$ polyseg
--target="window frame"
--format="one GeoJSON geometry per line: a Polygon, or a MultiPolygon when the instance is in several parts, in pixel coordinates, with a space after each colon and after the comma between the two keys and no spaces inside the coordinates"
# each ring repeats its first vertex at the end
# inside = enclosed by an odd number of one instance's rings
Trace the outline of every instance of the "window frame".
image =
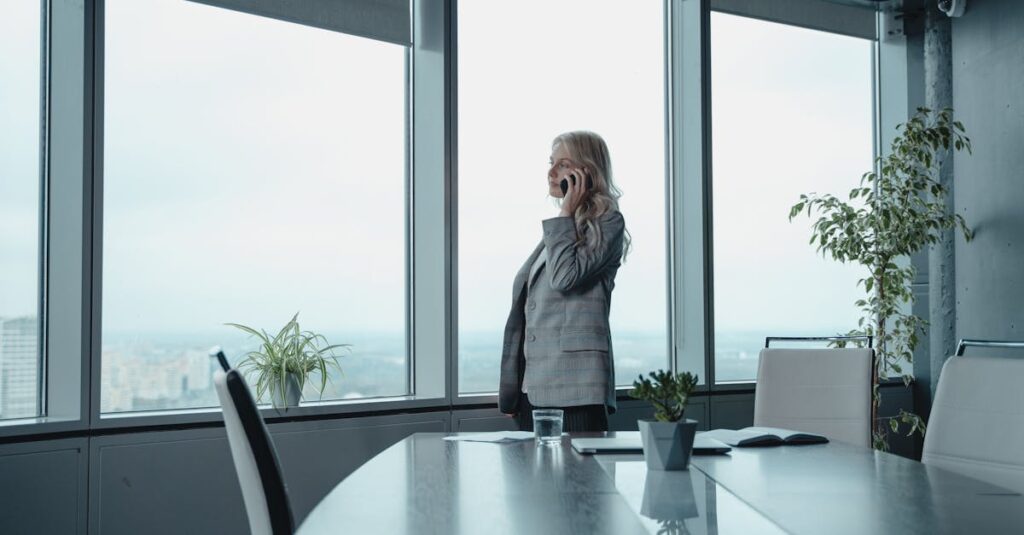
{"type": "MultiPolygon", "coordinates": [[[[676,5],[680,0],[662,0],[663,21],[664,81],[663,94],[666,116],[663,142],[666,156],[664,191],[666,207],[665,232],[667,290],[670,296],[666,301],[666,356],[665,367],[674,371],[679,370],[679,346],[683,337],[675,335],[683,321],[681,301],[675,298],[675,289],[683,279],[682,257],[675,245],[675,236],[681,234],[682,226],[676,223],[677,202],[673,200],[676,191],[682,189],[669,177],[676,176],[673,162],[679,161],[674,152],[682,148],[673,143],[673,133],[681,126],[673,118],[679,115],[673,111],[672,95],[678,92],[678,80],[672,80],[673,69],[680,67],[671,58],[680,54],[682,39],[680,10],[676,5]]],[[[452,342],[449,363],[451,370],[451,397],[453,406],[497,405],[498,392],[471,392],[463,393],[459,392],[458,299],[457,269],[458,261],[458,137],[457,133],[458,115],[457,89],[458,85],[458,17],[457,0],[448,0],[452,5],[449,23],[451,44],[450,79],[453,111],[450,120],[452,124],[452,166],[450,170],[449,197],[452,201],[449,216],[452,246],[451,256],[452,288],[450,295],[453,310],[449,331],[452,342]]],[[[629,396],[630,386],[616,385],[617,400],[633,399],[629,396]]],[[[696,391],[705,390],[702,383],[696,391]]]]}
{"type": "MultiPolygon", "coordinates": [[[[885,120],[894,124],[907,118],[907,84],[881,91],[880,58],[884,57],[890,73],[906,72],[905,42],[890,42],[882,57],[879,37],[884,13],[875,11],[869,18],[863,10],[853,6],[823,3],[812,0],[787,0],[771,7],[754,0],[710,0],[710,8],[705,11],[707,18],[701,32],[710,35],[710,13],[714,11],[748,18],[869,40],[871,44],[871,62],[873,162],[880,153],[880,125],[883,124],[881,102],[885,103],[885,120]]],[[[714,266],[713,241],[713,174],[711,170],[711,125],[707,131],[707,181],[705,195],[707,255],[705,266],[708,283],[706,287],[706,334],[707,346],[706,365],[711,383],[710,391],[726,393],[751,392],[756,385],[756,379],[719,381],[715,373],[714,288],[713,280],[714,266]]],[[[711,76],[706,72],[706,110],[710,124],[711,76]]],[[[708,69],[710,69],[710,40],[703,45],[707,48],[708,69]]]]}
{"type": "Polygon", "coordinates": [[[48,268],[48,246],[47,233],[49,216],[48,203],[49,182],[48,177],[49,158],[48,151],[49,144],[50,78],[50,29],[49,2],[39,1],[39,64],[38,79],[40,84],[38,92],[39,100],[39,123],[37,165],[37,212],[35,217],[37,224],[36,282],[35,295],[36,317],[36,349],[35,360],[36,382],[35,394],[36,414],[32,416],[25,416],[0,418],[0,427],[13,427],[33,423],[54,421],[46,417],[48,400],[46,389],[46,353],[47,341],[46,337],[47,315],[46,291],[48,268]]]}
{"type": "MultiPolygon", "coordinates": [[[[421,54],[421,47],[406,47],[405,56],[406,102],[406,132],[405,141],[406,163],[405,184],[406,252],[405,257],[406,315],[405,319],[407,370],[405,377],[407,395],[373,397],[305,402],[284,412],[265,404],[259,406],[263,418],[300,418],[434,407],[443,397],[436,385],[436,379],[426,372],[420,373],[415,356],[421,353],[429,355],[422,360],[430,361],[429,341],[423,343],[413,339],[420,329],[413,308],[418,303],[435,297],[416,295],[431,287],[427,284],[416,284],[417,279],[424,279],[425,261],[413,262],[413,251],[424,247],[425,232],[413,232],[422,223],[415,220],[423,209],[413,192],[419,185],[416,180],[419,175],[429,180],[430,173],[417,174],[418,166],[410,158],[414,144],[414,123],[422,130],[435,123],[416,115],[417,109],[413,104],[417,98],[411,85],[418,80],[413,71],[421,54]]],[[[107,429],[221,421],[220,406],[157,410],[130,411],[101,413],[102,316],[103,196],[103,150],[104,30],[104,0],[95,0],[95,19],[98,29],[95,39],[93,78],[93,153],[92,180],[93,184],[91,230],[93,242],[92,252],[91,371],[96,379],[91,386],[90,428],[107,429]]]]}
{"type": "Polygon", "coordinates": [[[89,63],[93,33],[90,5],[77,9],[64,3],[45,0],[40,2],[41,18],[41,121],[39,300],[40,341],[39,346],[39,407],[38,416],[0,421],[0,438],[19,437],[43,433],[65,433],[87,429],[89,392],[88,329],[83,323],[87,315],[90,242],[85,232],[85,223],[91,215],[87,204],[89,160],[91,109],[86,104],[91,83],[89,63]]]}
{"type": "MultiPolygon", "coordinates": [[[[664,7],[666,143],[666,241],[668,267],[669,367],[674,372],[695,370],[702,378],[696,393],[738,393],[751,392],[757,380],[718,382],[715,373],[714,330],[714,289],[711,138],[710,15],[713,11],[871,40],[876,63],[872,64],[875,110],[873,134],[878,139],[880,87],[878,66],[879,30],[883,13],[866,11],[862,8],[813,0],[786,0],[769,7],[757,0],[663,0],[664,7]],[[698,299],[682,299],[682,294],[698,294],[698,299]]],[[[457,321],[451,327],[454,342],[449,364],[453,369],[454,405],[471,405],[497,402],[497,393],[458,393],[457,321]]],[[[892,102],[890,117],[897,121],[906,116],[904,104],[901,114],[899,103],[906,100],[906,85],[889,91],[886,100],[892,102]]],[[[904,48],[895,42],[886,55],[891,65],[905,64],[904,48]]],[[[453,9],[450,24],[453,43],[457,43],[457,9],[453,9]]],[[[452,86],[457,87],[457,46],[453,45],[452,86]]],[[[616,390],[618,399],[628,399],[629,387],[618,386],[616,390]]],[[[450,217],[453,229],[458,227],[455,214],[450,217]]],[[[452,184],[458,184],[454,168],[452,184]]],[[[451,195],[454,200],[457,187],[453,186],[451,195]]]]}
{"type": "MultiPolygon", "coordinates": [[[[45,22],[44,152],[42,264],[42,350],[41,415],[36,418],[0,422],[0,439],[21,440],[31,436],[82,431],[151,428],[220,422],[219,407],[100,415],[100,361],[102,217],[104,0],[84,0],[84,9],[63,2],[41,1],[45,22]]],[[[393,411],[494,405],[496,394],[460,396],[458,392],[457,299],[457,0],[411,0],[412,45],[407,51],[407,293],[408,396],[308,403],[283,413],[265,407],[261,415],[272,421],[343,417],[393,411]]],[[[704,380],[698,393],[750,392],[753,382],[717,384],[714,371],[711,199],[709,50],[707,34],[711,9],[829,31],[830,25],[849,28],[849,15],[855,14],[862,32],[864,9],[816,0],[788,0],[776,3],[768,18],[758,0],[663,0],[665,19],[666,178],[666,241],[669,287],[669,366],[678,372],[699,362],[704,380]],[[806,10],[812,3],[815,15],[809,24],[806,10]],[[698,292],[700,299],[682,299],[691,292],[698,292]]],[[[883,15],[877,12],[871,17],[875,22],[875,63],[876,127],[906,120],[909,88],[919,80],[907,80],[906,41],[879,44],[877,27],[883,15]],[[894,81],[878,77],[887,72],[894,81]]],[[[619,397],[625,399],[627,388],[618,388],[619,397]]]]}

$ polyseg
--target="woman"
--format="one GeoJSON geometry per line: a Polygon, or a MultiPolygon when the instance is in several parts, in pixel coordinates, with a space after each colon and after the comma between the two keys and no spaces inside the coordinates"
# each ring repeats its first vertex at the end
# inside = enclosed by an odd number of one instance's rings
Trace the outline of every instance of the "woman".
{"type": "Polygon", "coordinates": [[[629,243],[623,217],[618,210],[619,192],[613,183],[609,152],[603,138],[591,132],[579,131],[560,135],[553,142],[547,182],[549,195],[560,200],[560,216],[542,221],[543,238],[514,278],[512,308],[505,327],[498,406],[502,412],[515,415],[521,430],[533,430],[532,409],[537,408],[561,408],[564,412],[563,429],[567,431],[604,431],[608,429],[608,414],[616,409],[614,371],[609,324],[609,311],[614,279],[629,243]]]}

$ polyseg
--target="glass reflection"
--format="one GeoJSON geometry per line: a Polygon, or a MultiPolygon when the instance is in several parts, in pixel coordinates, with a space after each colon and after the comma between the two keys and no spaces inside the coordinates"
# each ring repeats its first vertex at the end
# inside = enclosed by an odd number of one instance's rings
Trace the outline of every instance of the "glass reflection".
{"type": "Polygon", "coordinates": [[[538,442],[534,450],[534,459],[533,470],[535,474],[539,474],[545,477],[552,477],[552,475],[560,475],[564,468],[564,448],[555,446],[553,447],[543,443],[538,442]]]}
{"type": "Polygon", "coordinates": [[[648,532],[662,535],[677,534],[784,533],[778,527],[695,468],[684,471],[648,471],[643,460],[631,456],[630,460],[599,459],[600,464],[613,480],[620,494],[639,517],[648,532]]]}

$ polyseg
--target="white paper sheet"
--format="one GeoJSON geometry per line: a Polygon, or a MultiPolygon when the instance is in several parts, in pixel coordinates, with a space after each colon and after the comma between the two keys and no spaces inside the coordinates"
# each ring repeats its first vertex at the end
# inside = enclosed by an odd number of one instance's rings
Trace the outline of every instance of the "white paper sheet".
{"type": "Polygon", "coordinates": [[[468,435],[456,435],[443,437],[444,440],[455,441],[487,442],[494,443],[504,443],[528,440],[533,440],[535,436],[533,432],[525,431],[503,431],[468,435]]]}

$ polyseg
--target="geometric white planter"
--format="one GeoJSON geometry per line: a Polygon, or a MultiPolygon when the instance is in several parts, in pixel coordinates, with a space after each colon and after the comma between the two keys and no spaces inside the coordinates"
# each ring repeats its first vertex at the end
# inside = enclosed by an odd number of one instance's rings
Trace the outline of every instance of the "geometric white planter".
{"type": "Polygon", "coordinates": [[[638,425],[641,436],[645,459],[649,470],[687,470],[697,427],[697,420],[688,419],[679,422],[663,422],[648,420],[639,420],[638,425]]]}

